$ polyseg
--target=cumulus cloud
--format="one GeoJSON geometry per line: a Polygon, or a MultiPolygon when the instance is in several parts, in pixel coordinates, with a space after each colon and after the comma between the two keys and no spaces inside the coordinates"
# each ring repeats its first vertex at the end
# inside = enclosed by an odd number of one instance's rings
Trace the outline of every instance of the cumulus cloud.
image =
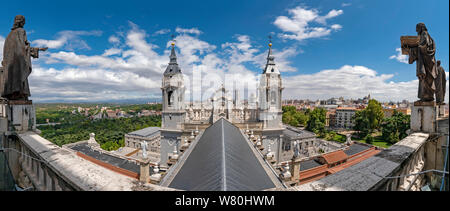
{"type": "Polygon", "coordinates": [[[284,33],[278,35],[284,39],[291,39],[301,41],[307,39],[313,38],[317,38],[327,36],[334,30],[341,29],[342,26],[336,24],[330,27],[327,26],[327,20],[338,16],[343,14],[343,10],[334,10],[329,11],[326,15],[322,16],[319,15],[319,11],[315,9],[309,9],[299,6],[288,11],[291,17],[283,16],[278,16],[274,22],[274,25],[281,29],[284,33]],[[312,23],[318,23],[318,25],[312,23]]]}
{"type": "Polygon", "coordinates": [[[292,98],[299,98],[315,100],[318,99],[327,99],[332,97],[341,96],[356,99],[369,94],[375,99],[383,101],[400,101],[404,99],[411,101],[417,100],[417,95],[418,80],[414,80],[402,82],[392,82],[394,74],[378,74],[375,70],[362,66],[357,66],[345,65],[337,69],[324,70],[313,74],[302,74],[290,77],[284,79],[285,90],[283,98],[287,99],[292,98]]]}
{"type": "Polygon", "coordinates": [[[401,48],[396,48],[395,51],[396,49],[397,53],[398,54],[390,56],[389,59],[394,59],[402,63],[408,64],[409,63],[408,60],[408,56],[406,55],[402,55],[401,48]]]}
{"type": "Polygon", "coordinates": [[[58,38],[54,40],[47,40],[41,39],[35,40],[31,43],[33,44],[40,47],[47,47],[51,49],[56,49],[60,48],[64,46],[66,47],[66,49],[72,50],[77,48],[80,49],[90,49],[89,45],[83,40],[82,40],[78,37],[83,36],[101,36],[102,32],[97,30],[93,31],[75,31],[65,30],[67,31],[62,31],[58,33],[58,38]]]}

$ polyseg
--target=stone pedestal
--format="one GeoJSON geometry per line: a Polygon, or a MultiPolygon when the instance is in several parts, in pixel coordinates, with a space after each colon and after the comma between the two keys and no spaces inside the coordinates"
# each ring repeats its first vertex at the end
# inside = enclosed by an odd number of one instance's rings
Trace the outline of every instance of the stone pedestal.
{"type": "Polygon", "coordinates": [[[7,131],[14,131],[19,132],[32,131],[36,130],[36,119],[35,108],[33,104],[32,106],[32,101],[24,100],[13,100],[5,102],[0,104],[0,110],[1,116],[3,120],[2,125],[2,130],[5,125],[4,122],[8,121],[7,128],[6,126],[7,131]]]}
{"type": "Polygon", "coordinates": [[[445,115],[445,106],[446,104],[444,103],[439,105],[438,106],[438,117],[444,117],[445,115]]]}
{"type": "Polygon", "coordinates": [[[425,102],[415,101],[411,111],[411,130],[412,132],[416,132],[435,133],[437,130],[437,119],[439,112],[439,106],[437,106],[435,102],[425,102]]]}
{"type": "Polygon", "coordinates": [[[150,178],[149,160],[150,159],[146,159],[140,163],[140,169],[139,180],[142,182],[148,183],[150,178]]]}
{"type": "Polygon", "coordinates": [[[291,181],[297,183],[298,183],[300,178],[300,160],[298,159],[292,159],[292,165],[291,176],[292,174],[291,181]]]}

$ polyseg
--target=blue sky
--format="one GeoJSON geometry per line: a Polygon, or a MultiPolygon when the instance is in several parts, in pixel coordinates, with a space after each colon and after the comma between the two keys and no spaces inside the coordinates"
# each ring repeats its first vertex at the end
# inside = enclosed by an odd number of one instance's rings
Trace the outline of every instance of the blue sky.
{"type": "Polygon", "coordinates": [[[15,15],[20,14],[25,15],[28,38],[34,46],[48,46],[50,50],[34,61],[34,72],[30,78],[32,99],[36,101],[79,101],[136,98],[158,98],[160,94],[161,73],[167,63],[170,35],[176,35],[179,62],[188,78],[192,76],[193,70],[202,66],[205,78],[210,74],[236,74],[248,81],[256,80],[262,69],[267,50],[268,34],[272,35],[273,46],[286,89],[283,98],[299,98],[320,99],[336,96],[359,98],[369,93],[381,100],[416,100],[417,83],[414,65],[405,64],[396,49],[400,47],[400,35],[415,35],[415,25],[419,22],[424,22],[437,45],[436,59],[442,59],[442,65],[448,73],[449,1],[366,1],[352,0],[344,1],[328,0],[294,1],[290,0],[270,1],[166,1],[154,2],[129,0],[124,3],[120,1],[78,1],[74,2],[58,1],[10,1],[8,5],[0,8],[0,42],[8,35],[15,15]]]}

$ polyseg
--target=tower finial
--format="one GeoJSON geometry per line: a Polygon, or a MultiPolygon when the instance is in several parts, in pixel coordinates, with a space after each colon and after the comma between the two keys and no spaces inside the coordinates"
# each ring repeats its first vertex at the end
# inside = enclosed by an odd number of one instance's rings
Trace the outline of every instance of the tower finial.
{"type": "Polygon", "coordinates": [[[172,42],[171,43],[172,47],[174,47],[176,39],[175,41],[174,37],[175,39],[175,35],[173,33],[171,36],[172,39],[171,40],[172,42]]]}
{"type": "Polygon", "coordinates": [[[272,43],[272,36],[270,35],[268,36],[269,40],[269,46],[271,49],[272,43]]]}
{"type": "Polygon", "coordinates": [[[178,62],[176,61],[177,59],[174,47],[175,45],[175,40],[176,42],[175,38],[174,40],[175,36],[173,33],[171,36],[172,40],[171,40],[172,42],[171,43],[172,49],[171,47],[170,63],[176,64],[178,62]]]}

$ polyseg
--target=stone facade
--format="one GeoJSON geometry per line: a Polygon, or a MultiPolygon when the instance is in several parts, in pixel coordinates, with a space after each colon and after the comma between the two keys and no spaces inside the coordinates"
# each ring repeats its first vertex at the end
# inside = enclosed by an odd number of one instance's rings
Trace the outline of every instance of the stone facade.
{"type": "Polygon", "coordinates": [[[162,119],[160,153],[161,151],[161,159],[160,164],[163,169],[168,167],[169,155],[176,151],[179,152],[183,142],[183,137],[188,137],[191,132],[201,130],[207,127],[219,119],[223,117],[243,130],[250,128],[260,135],[261,141],[261,145],[267,147],[271,145],[275,159],[277,161],[281,160],[280,155],[281,151],[282,133],[284,129],[282,122],[282,81],[280,73],[274,61],[270,43],[266,66],[261,76],[261,83],[258,89],[258,98],[254,96],[250,97],[249,102],[240,101],[237,89],[231,92],[222,85],[210,98],[202,102],[184,103],[184,94],[185,90],[181,71],[176,62],[176,56],[173,44],[170,58],[170,62],[163,76],[162,95],[163,104],[162,119]]]}

